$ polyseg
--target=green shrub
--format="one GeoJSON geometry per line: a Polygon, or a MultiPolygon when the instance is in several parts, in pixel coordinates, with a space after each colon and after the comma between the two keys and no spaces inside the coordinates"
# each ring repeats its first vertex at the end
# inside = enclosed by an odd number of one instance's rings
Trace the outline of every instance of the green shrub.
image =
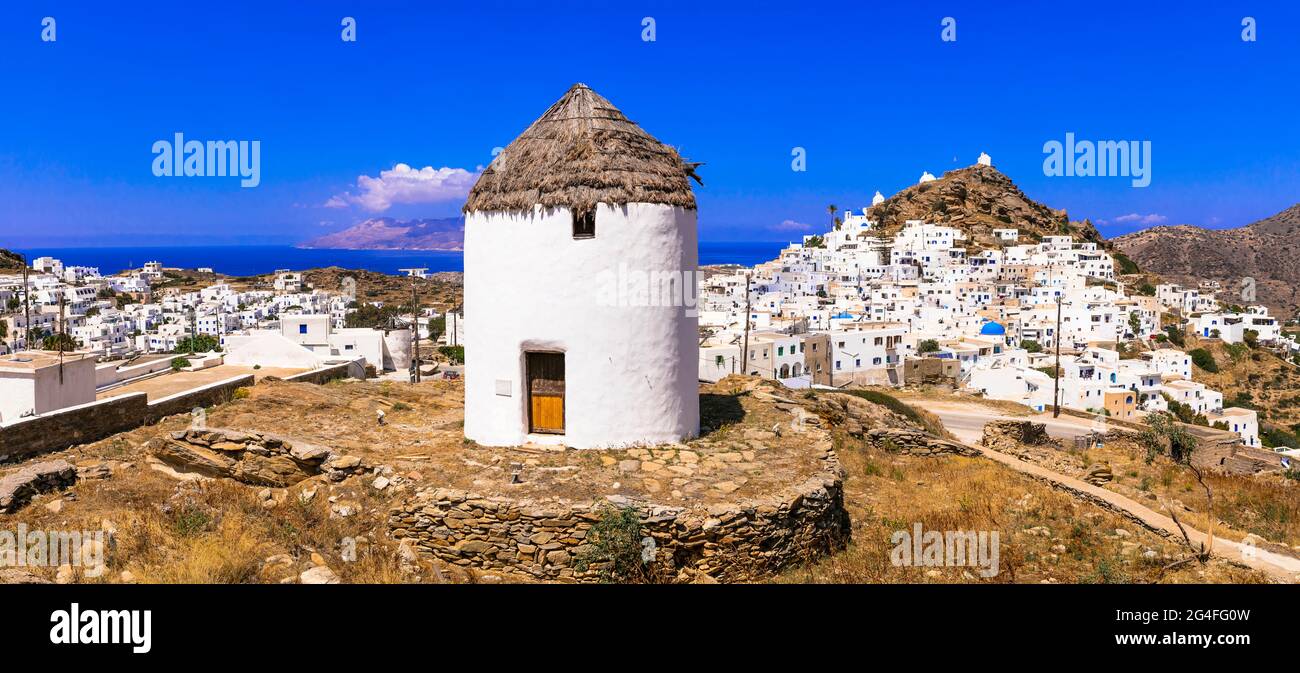
{"type": "Polygon", "coordinates": [[[1196,366],[1209,373],[1217,373],[1219,368],[1212,354],[1207,350],[1203,348],[1196,348],[1189,352],[1193,362],[1196,366]]]}
{"type": "Polygon", "coordinates": [[[459,365],[464,363],[464,346],[443,346],[438,349],[438,352],[448,359],[449,362],[454,365],[459,365]]]}
{"type": "Polygon", "coordinates": [[[639,514],[633,507],[605,505],[599,513],[600,517],[588,531],[583,550],[576,556],[574,568],[582,573],[596,568],[601,582],[650,582],[651,573],[643,554],[643,545],[639,514]]]}
{"type": "Polygon", "coordinates": [[[1140,273],[1140,268],[1134,261],[1122,253],[1116,251],[1112,253],[1112,257],[1118,265],[1120,274],[1135,274],[1140,273]]]}
{"type": "Polygon", "coordinates": [[[170,364],[172,371],[178,371],[191,366],[191,362],[186,357],[176,357],[171,360],[170,364]]]}

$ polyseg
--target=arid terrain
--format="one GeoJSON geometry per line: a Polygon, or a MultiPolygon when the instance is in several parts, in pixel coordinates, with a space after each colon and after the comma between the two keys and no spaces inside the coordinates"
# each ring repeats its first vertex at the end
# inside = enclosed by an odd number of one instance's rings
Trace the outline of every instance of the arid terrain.
{"type": "MultiPolygon", "coordinates": [[[[845,472],[843,501],[853,523],[848,550],[786,570],[773,580],[799,582],[1264,582],[1269,576],[1222,559],[1176,564],[1188,554],[1176,538],[1162,537],[1113,512],[1037,481],[993,461],[971,455],[915,455],[882,449],[863,439],[873,430],[905,431],[941,442],[947,434],[935,415],[917,411],[888,396],[786,391],[774,383],[734,376],[700,391],[705,434],[685,445],[576,452],[529,447],[487,448],[465,442],[462,429],[463,390],[459,381],[429,381],[418,384],[347,380],[318,385],[267,380],[208,410],[207,429],[193,429],[186,415],[37,459],[65,459],[85,475],[70,489],[39,495],[13,514],[0,514],[0,528],[114,531],[105,573],[87,578],[81,569],[30,569],[39,580],[108,582],[298,582],[327,576],[345,582],[531,582],[530,578],[447,564],[398,544],[390,535],[388,515],[395,505],[420,492],[456,488],[526,499],[598,500],[610,495],[698,506],[763,496],[816,469],[816,455],[789,424],[790,413],[828,431],[845,472]],[[890,563],[891,535],[918,522],[928,530],[997,530],[1001,536],[1001,573],[986,579],[965,568],[898,567],[890,563]],[[295,466],[259,458],[226,441],[235,435],[294,446],[295,456],[311,462],[329,454],[318,474],[299,474],[295,466]],[[215,465],[219,476],[202,476],[215,465]]],[[[1257,483],[1215,482],[1223,535],[1254,533],[1294,544],[1297,488],[1260,478],[1257,483]]],[[[1186,503],[1192,525],[1208,524],[1188,477],[1169,464],[1144,462],[1132,446],[1117,445],[1085,457],[1064,452],[1047,462],[1067,472],[1097,461],[1109,462],[1116,476],[1113,487],[1140,499],[1148,491],[1186,503]]]]}
{"type": "Polygon", "coordinates": [[[869,209],[868,216],[880,223],[879,231],[890,236],[898,232],[907,220],[917,220],[959,228],[967,234],[970,246],[974,248],[994,248],[999,245],[992,231],[996,228],[1016,228],[1031,242],[1053,235],[1072,235],[1085,241],[1106,243],[1090,221],[1071,222],[1066,211],[1053,209],[1029,198],[1005,175],[992,166],[976,165],[946,172],[936,180],[910,186],[869,209]]]}
{"type": "Polygon", "coordinates": [[[1242,278],[1254,278],[1257,301],[1272,307],[1283,318],[1291,317],[1300,307],[1300,262],[1300,203],[1277,214],[1245,226],[1231,229],[1208,229],[1187,225],[1155,227],[1115,238],[1112,243],[1147,271],[1159,274],[1170,281],[1192,283],[1202,280],[1217,280],[1226,290],[1226,301],[1232,302],[1242,288],[1242,278]]]}

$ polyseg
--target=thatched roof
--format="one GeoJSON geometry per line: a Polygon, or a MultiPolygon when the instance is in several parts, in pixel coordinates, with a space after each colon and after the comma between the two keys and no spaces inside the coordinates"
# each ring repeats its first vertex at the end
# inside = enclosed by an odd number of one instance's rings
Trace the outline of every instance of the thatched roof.
{"type": "Polygon", "coordinates": [[[536,205],[584,210],[594,208],[596,203],[619,205],[635,202],[672,205],[692,209],[697,206],[687,176],[694,177],[694,164],[685,163],[676,150],[653,138],[605,99],[583,84],[576,84],[500,153],[484,171],[469,194],[463,211],[529,211],[536,205]]]}

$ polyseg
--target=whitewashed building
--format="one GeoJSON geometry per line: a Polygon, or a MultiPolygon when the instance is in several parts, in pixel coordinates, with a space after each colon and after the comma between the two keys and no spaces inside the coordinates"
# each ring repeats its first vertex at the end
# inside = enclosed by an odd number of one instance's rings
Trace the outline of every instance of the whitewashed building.
{"type": "Polygon", "coordinates": [[[584,448],[678,441],[698,433],[698,320],[679,295],[688,287],[693,295],[698,264],[696,203],[688,181],[694,170],[673,149],[653,138],[590,88],[578,83],[498,155],[478,179],[465,205],[465,437],[485,445],[556,444],[584,448]]]}

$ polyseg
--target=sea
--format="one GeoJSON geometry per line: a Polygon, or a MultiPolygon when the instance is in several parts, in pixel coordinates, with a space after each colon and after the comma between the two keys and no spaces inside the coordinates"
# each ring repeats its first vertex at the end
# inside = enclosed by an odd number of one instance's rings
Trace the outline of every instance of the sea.
{"type": "MultiPolygon", "coordinates": [[[[13,251],[21,253],[29,260],[44,256],[55,257],[66,265],[98,267],[102,274],[114,274],[124,270],[139,268],[146,262],[157,261],[168,267],[191,269],[211,267],[217,273],[233,276],[264,275],[281,269],[302,270],[332,266],[393,274],[407,268],[427,268],[430,272],[463,271],[463,255],[459,252],[415,250],[369,250],[307,249],[288,246],[190,246],[176,247],[21,248],[13,251]]],[[[787,244],[783,242],[700,242],[699,247],[700,265],[734,264],[748,266],[776,259],[787,244]]]]}

